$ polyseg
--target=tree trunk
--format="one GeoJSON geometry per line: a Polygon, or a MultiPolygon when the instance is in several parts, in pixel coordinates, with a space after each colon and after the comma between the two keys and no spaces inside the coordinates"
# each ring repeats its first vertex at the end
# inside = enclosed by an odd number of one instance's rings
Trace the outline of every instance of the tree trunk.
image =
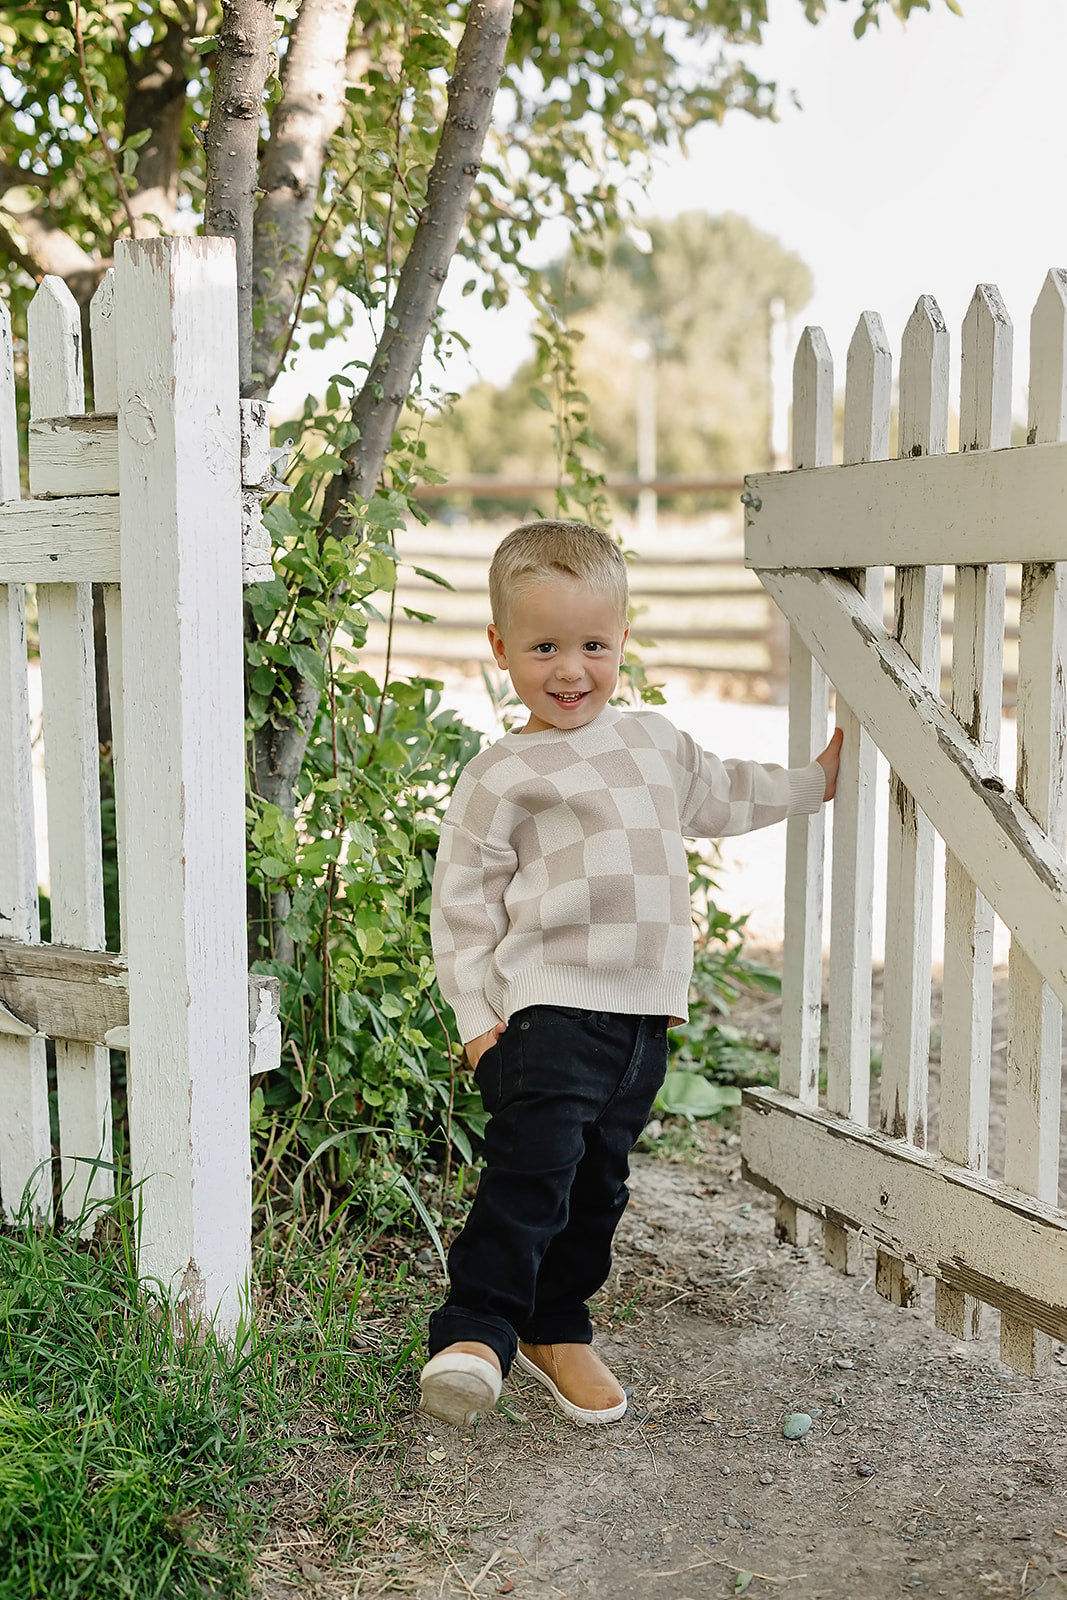
{"type": "Polygon", "coordinates": [[[399,416],[411,387],[465,219],[491,121],[495,95],[503,73],[514,0],[472,0],[449,88],[448,110],[427,188],[426,203],[401,273],[388,323],[363,387],[353,402],[352,419],[359,430],[357,440],[344,451],[346,466],[328,485],[323,517],[324,526],[334,522],[344,501],[369,498],[377,484],[399,416]]]}
{"type": "MultiPolygon", "coordinates": [[[[449,88],[448,110],[427,188],[427,200],[399,280],[386,331],[361,392],[354,400],[352,414],[361,435],[345,453],[346,467],[328,486],[322,521],[325,528],[340,518],[345,501],[371,496],[381,473],[399,414],[409,392],[461,232],[491,120],[494,99],[504,68],[513,0],[472,0],[449,88]]],[[[254,756],[257,792],[292,816],[295,806],[295,789],[321,698],[318,689],[296,676],[292,690],[298,714],[283,726],[267,724],[257,731],[254,756]]],[[[284,941],[275,942],[280,954],[284,941]]]]}
{"type": "Polygon", "coordinates": [[[236,240],[241,394],[251,392],[253,323],[253,229],[254,195],[256,191],[260,117],[266,80],[270,72],[275,32],[274,0],[223,0],[223,23],[218,38],[218,53],[213,93],[205,137],[207,176],[204,234],[236,240]]]}
{"type": "Polygon", "coordinates": [[[253,376],[258,392],[270,393],[294,313],[312,242],[316,207],[328,143],[340,124],[344,107],[347,48],[357,0],[303,0],[291,34],[281,74],[283,94],[271,118],[271,135],[260,166],[259,184],[262,194],[255,216],[254,247],[254,299],[263,318],[253,341],[253,376]]]}

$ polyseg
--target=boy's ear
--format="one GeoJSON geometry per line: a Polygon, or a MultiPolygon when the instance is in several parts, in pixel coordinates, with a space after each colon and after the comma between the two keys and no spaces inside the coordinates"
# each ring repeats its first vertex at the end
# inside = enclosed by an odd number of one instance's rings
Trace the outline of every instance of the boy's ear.
{"type": "Polygon", "coordinates": [[[487,635],[496,663],[501,670],[507,670],[506,648],[505,643],[499,631],[494,624],[490,623],[487,628],[487,635]]]}
{"type": "Polygon", "coordinates": [[[624,663],[625,646],[629,632],[629,626],[624,631],[620,645],[620,666],[624,663]]]}

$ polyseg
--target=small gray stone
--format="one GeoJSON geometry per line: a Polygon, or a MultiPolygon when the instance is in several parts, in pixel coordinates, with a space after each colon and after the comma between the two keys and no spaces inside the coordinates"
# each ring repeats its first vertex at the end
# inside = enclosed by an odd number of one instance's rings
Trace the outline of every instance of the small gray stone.
{"type": "Polygon", "coordinates": [[[723,1522],[726,1527],[737,1529],[742,1526],[741,1522],[737,1518],[727,1512],[723,1517],[723,1522]]]}
{"type": "Polygon", "coordinates": [[[868,1478],[874,1475],[875,1469],[873,1465],[861,1461],[856,1468],[856,1475],[861,1478],[868,1478]]]}
{"type": "Polygon", "coordinates": [[[804,1438],[810,1430],[812,1423],[812,1418],[804,1413],[792,1413],[785,1417],[782,1426],[782,1433],[785,1438],[791,1440],[799,1440],[804,1438]]]}
{"type": "Polygon", "coordinates": [[[773,1475],[769,1472],[764,1472],[760,1474],[759,1481],[761,1485],[768,1486],[774,1483],[773,1475]]]}
{"type": "Polygon", "coordinates": [[[719,1471],[725,1478],[731,1475],[731,1468],[727,1465],[721,1465],[719,1471]]]}

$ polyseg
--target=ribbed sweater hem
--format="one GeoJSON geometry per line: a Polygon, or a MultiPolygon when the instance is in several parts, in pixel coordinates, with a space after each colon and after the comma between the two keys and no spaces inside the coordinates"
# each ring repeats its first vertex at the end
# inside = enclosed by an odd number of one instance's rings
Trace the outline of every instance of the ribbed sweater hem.
{"type": "Polygon", "coordinates": [[[526,970],[506,980],[492,974],[486,988],[486,999],[504,1022],[516,1012],[533,1005],[556,1005],[628,1015],[666,1016],[686,1019],[688,1015],[688,991],[691,975],[690,970],[667,970],[591,968],[563,966],[542,966],[526,970]]]}

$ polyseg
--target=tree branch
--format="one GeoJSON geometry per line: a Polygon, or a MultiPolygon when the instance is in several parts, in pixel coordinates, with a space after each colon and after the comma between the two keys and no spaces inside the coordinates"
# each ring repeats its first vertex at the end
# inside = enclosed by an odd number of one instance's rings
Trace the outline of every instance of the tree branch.
{"type": "MultiPolygon", "coordinates": [[[[342,518],[342,506],[353,498],[369,498],[377,484],[399,415],[414,377],[464,221],[490,123],[495,95],[503,72],[513,0],[472,0],[450,85],[447,114],[428,183],[426,203],[401,274],[387,326],[365,384],[353,405],[352,414],[361,435],[345,452],[346,470],[329,480],[321,522],[324,529],[342,518]]],[[[309,737],[320,703],[320,692],[307,680],[295,673],[292,684],[295,720],[282,725],[267,723],[257,731],[255,742],[255,779],[258,794],[292,815],[295,791],[309,737]]]]}
{"type": "Polygon", "coordinates": [[[287,338],[308,266],[317,201],[328,143],[340,124],[344,106],[347,47],[357,0],[303,0],[290,37],[281,75],[283,94],[271,118],[271,136],[262,159],[259,182],[263,193],[255,214],[253,294],[264,319],[254,335],[252,362],[254,381],[261,392],[268,393],[280,366],[279,347],[287,338]]]}
{"type": "Polygon", "coordinates": [[[357,439],[344,451],[346,469],[331,480],[324,505],[323,524],[328,526],[338,517],[343,501],[370,498],[378,481],[402,407],[407,399],[463,226],[491,120],[495,95],[503,72],[514,0],[472,0],[449,88],[448,109],[427,187],[426,202],[401,273],[386,328],[364,385],[352,404],[352,419],[358,430],[357,439]]]}
{"type": "Polygon", "coordinates": [[[274,35],[274,0],[223,0],[223,24],[219,34],[215,83],[205,137],[207,157],[207,185],[204,234],[235,239],[237,254],[238,311],[241,393],[248,394],[251,388],[253,327],[253,198],[257,183],[259,123],[265,85],[270,70],[274,35]]]}
{"type": "Polygon", "coordinates": [[[80,304],[85,305],[91,298],[111,261],[91,256],[64,230],[48,225],[40,211],[23,212],[16,215],[0,209],[0,253],[37,279],[47,274],[54,274],[63,278],[80,304]]]}
{"type": "Polygon", "coordinates": [[[190,40],[207,25],[203,6],[179,7],[179,19],[168,20],[165,32],[136,53],[124,50],[127,86],[123,131],[123,144],[147,130],[150,137],[137,149],[135,170],[136,188],[129,201],[142,234],[172,227],[175,218],[187,89],[194,62],[190,40]],[[144,218],[159,219],[154,226],[144,218]]]}
{"type": "Polygon", "coordinates": [[[74,0],[72,17],[79,71],[79,78],[86,106],[95,125],[100,146],[103,151],[115,184],[118,198],[123,208],[132,238],[136,238],[136,223],[131,207],[129,194],[100,118],[87,68],[81,17],[81,0],[74,0]]]}

